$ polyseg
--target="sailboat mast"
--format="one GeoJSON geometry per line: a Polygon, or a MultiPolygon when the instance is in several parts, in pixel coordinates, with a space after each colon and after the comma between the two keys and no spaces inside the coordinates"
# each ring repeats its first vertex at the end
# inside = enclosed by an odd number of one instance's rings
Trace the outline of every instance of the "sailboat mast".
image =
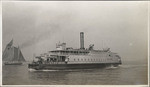
{"type": "Polygon", "coordinates": [[[20,50],[18,45],[18,61],[21,61],[19,59],[21,58],[19,57],[20,55],[20,50]]]}

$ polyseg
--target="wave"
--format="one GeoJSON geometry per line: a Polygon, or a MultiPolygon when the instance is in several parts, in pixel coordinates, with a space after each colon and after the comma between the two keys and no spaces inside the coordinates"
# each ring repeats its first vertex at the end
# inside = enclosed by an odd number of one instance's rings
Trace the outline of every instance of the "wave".
{"type": "Polygon", "coordinates": [[[140,67],[146,67],[148,65],[144,64],[142,65],[119,65],[119,67],[123,68],[127,68],[140,67]]]}
{"type": "Polygon", "coordinates": [[[118,69],[119,67],[120,66],[115,67],[113,66],[109,66],[111,67],[106,67],[105,69],[109,70],[112,69],[110,70],[114,69],[118,69]]]}

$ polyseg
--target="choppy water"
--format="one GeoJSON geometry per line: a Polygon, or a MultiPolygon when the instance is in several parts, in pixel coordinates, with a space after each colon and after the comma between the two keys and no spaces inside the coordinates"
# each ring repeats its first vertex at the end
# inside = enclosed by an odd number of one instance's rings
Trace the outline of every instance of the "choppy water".
{"type": "Polygon", "coordinates": [[[148,72],[146,64],[139,64],[127,63],[115,68],[117,67],[110,67],[102,69],[95,69],[71,70],[49,70],[38,71],[30,70],[27,68],[27,64],[21,65],[22,66],[14,65],[4,65],[3,68],[3,77],[2,81],[3,85],[144,85],[148,84],[148,78],[147,72],[148,72]]]}

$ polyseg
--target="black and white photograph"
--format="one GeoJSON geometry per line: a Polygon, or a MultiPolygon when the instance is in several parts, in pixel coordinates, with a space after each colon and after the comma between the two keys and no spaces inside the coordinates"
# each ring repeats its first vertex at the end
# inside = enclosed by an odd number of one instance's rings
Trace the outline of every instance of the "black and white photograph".
{"type": "Polygon", "coordinates": [[[44,85],[48,86],[55,85],[101,85],[99,86],[108,85],[133,85],[131,86],[143,85],[143,87],[148,87],[149,81],[148,75],[149,71],[148,66],[149,66],[148,43],[148,25],[149,1],[2,1],[2,53],[2,78],[1,76],[3,86],[7,86],[15,85],[19,86],[24,85],[44,85]]]}

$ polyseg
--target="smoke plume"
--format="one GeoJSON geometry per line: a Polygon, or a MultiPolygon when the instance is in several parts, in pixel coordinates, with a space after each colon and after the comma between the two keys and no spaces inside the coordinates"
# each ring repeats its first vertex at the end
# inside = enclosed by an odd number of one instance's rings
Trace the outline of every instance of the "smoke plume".
{"type": "Polygon", "coordinates": [[[35,34],[34,33],[32,38],[30,38],[20,45],[21,50],[22,49],[28,47],[32,45],[34,45],[40,42],[51,38],[52,36],[53,35],[59,31],[60,30],[59,26],[61,25],[57,24],[54,24],[52,25],[51,23],[49,28],[51,29],[47,29],[43,32],[40,32],[39,36],[37,33],[37,35],[35,34]]]}

